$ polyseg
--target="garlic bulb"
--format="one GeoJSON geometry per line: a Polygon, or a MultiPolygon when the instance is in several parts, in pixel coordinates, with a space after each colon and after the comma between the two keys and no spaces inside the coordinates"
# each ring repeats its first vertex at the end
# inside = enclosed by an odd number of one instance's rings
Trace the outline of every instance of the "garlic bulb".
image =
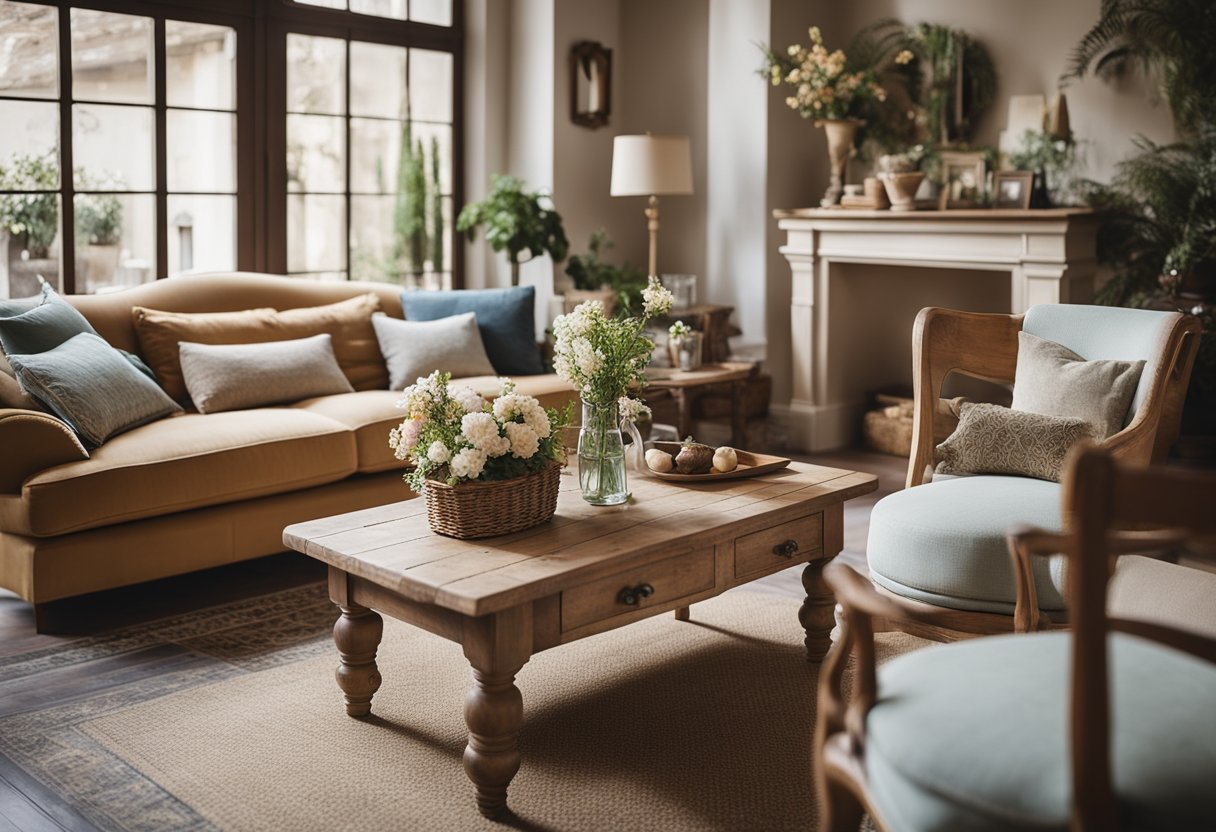
{"type": "Polygon", "coordinates": [[[736,470],[738,463],[736,451],[732,448],[728,447],[718,447],[714,453],[712,464],[715,471],[721,473],[726,473],[736,470]]]}

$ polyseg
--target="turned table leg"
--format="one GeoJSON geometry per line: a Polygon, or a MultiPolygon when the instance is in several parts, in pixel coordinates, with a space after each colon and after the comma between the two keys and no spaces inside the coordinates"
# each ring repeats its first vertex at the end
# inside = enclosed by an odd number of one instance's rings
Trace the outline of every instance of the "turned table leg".
{"type": "Polygon", "coordinates": [[[835,623],[835,596],[823,577],[823,569],[832,558],[821,558],[808,563],[802,573],[802,583],[807,596],[799,611],[799,619],[806,632],[805,642],[808,662],[821,663],[831,646],[831,633],[835,623]]]}
{"type": "Polygon", "coordinates": [[[466,696],[464,714],[469,736],[463,759],[465,771],[475,786],[477,808],[484,817],[495,818],[507,809],[507,788],[522,764],[517,742],[523,719],[523,703],[521,693],[514,683],[516,674],[530,656],[532,644],[532,621],[530,604],[495,614],[466,620],[464,635],[464,651],[473,669],[474,684],[466,696]]]}
{"type": "Polygon", "coordinates": [[[344,695],[347,714],[353,717],[367,716],[370,712],[372,697],[380,686],[382,680],[375,661],[376,651],[383,634],[383,621],[380,615],[370,609],[354,604],[340,606],[341,616],[334,625],[334,638],[340,657],[340,663],[336,671],[337,682],[344,695]]]}

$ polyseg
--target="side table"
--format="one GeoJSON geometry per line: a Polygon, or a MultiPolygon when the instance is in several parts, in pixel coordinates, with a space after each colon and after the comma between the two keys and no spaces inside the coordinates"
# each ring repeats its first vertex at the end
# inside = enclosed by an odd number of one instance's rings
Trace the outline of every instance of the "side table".
{"type": "Polygon", "coordinates": [[[678,415],[677,428],[681,439],[689,435],[692,429],[692,412],[695,401],[701,396],[717,387],[729,385],[731,392],[731,445],[737,446],[743,443],[746,435],[745,393],[747,381],[757,373],[758,365],[751,362],[723,362],[716,364],[709,364],[693,371],[657,369],[649,380],[648,389],[668,390],[676,401],[678,415]]]}

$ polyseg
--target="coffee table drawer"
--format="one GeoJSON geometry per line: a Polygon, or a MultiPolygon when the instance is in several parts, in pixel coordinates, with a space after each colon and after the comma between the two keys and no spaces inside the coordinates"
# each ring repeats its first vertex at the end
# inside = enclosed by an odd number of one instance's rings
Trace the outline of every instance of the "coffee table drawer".
{"type": "Polygon", "coordinates": [[[807,556],[822,552],[822,514],[818,513],[735,539],[734,561],[736,578],[775,571],[794,562],[805,560],[807,556]]]}
{"type": "Polygon", "coordinates": [[[715,584],[715,564],[713,547],[698,550],[619,573],[564,591],[561,597],[561,627],[563,632],[637,610],[661,604],[713,588],[715,584]]]}

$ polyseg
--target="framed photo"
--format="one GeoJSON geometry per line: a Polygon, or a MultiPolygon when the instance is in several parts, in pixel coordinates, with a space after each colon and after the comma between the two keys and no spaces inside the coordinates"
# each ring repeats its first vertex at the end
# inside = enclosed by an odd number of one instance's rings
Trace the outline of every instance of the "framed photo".
{"type": "Polygon", "coordinates": [[[939,195],[938,210],[945,210],[957,208],[974,208],[981,204],[985,184],[986,172],[985,154],[981,151],[973,152],[945,151],[940,154],[943,178],[943,182],[939,195]]]}
{"type": "Polygon", "coordinates": [[[995,173],[994,180],[994,198],[993,203],[995,208],[1012,208],[1029,209],[1033,188],[1033,181],[1034,173],[1030,171],[1009,171],[995,173]]]}

